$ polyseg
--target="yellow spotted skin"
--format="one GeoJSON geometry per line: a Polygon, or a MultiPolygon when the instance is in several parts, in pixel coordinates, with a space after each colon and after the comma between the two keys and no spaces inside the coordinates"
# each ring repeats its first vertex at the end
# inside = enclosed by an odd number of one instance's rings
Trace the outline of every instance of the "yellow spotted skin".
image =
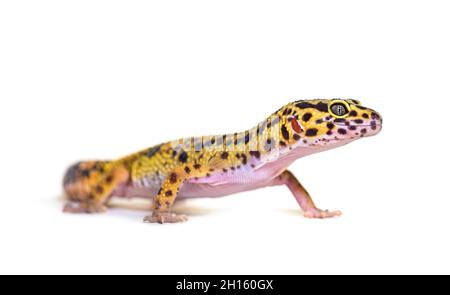
{"type": "Polygon", "coordinates": [[[105,204],[111,196],[116,194],[130,197],[130,187],[155,192],[154,198],[154,214],[145,220],[152,222],[179,222],[185,219],[168,212],[178,195],[189,196],[203,193],[197,188],[210,189],[211,195],[224,195],[271,185],[288,185],[302,208],[312,217],[330,217],[315,207],[308,194],[287,168],[297,158],[339,146],[360,138],[377,134],[381,129],[382,118],[377,112],[361,105],[359,101],[351,99],[336,99],[328,100],[318,99],[294,101],[284,106],[253,128],[242,132],[222,135],[186,138],[157,145],[122,158],[112,161],[91,161],[78,163],[69,168],[64,179],[64,188],[70,201],[64,210],[68,212],[97,212],[105,210],[105,204]]]}

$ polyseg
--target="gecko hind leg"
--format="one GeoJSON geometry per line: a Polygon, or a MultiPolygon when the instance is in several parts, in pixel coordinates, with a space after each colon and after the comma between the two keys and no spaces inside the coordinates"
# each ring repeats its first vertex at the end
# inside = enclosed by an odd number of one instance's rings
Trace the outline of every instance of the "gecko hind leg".
{"type": "Polygon", "coordinates": [[[296,199],[298,203],[304,212],[304,217],[309,218],[328,218],[337,217],[341,215],[341,211],[335,211],[323,210],[316,207],[312,199],[309,194],[306,190],[292,173],[288,170],[287,170],[277,177],[275,181],[275,185],[286,185],[292,193],[296,199]]]}
{"type": "Polygon", "coordinates": [[[71,213],[101,213],[107,211],[107,202],[116,188],[120,185],[126,183],[129,179],[129,172],[122,166],[117,166],[107,167],[103,164],[92,165],[91,162],[80,163],[76,168],[71,167],[68,172],[74,174],[65,183],[65,189],[69,200],[65,205],[62,212],[71,213]],[[76,169],[80,171],[70,171],[70,169],[76,169]],[[88,173],[86,172],[88,168],[92,170],[88,173]]]}

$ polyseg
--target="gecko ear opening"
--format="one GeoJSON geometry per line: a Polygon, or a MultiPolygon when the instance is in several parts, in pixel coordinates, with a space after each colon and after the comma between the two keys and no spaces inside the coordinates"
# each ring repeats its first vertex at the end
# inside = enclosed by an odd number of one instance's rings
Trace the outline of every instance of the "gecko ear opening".
{"type": "Polygon", "coordinates": [[[291,125],[293,130],[297,133],[301,133],[303,130],[299,123],[296,119],[296,118],[293,117],[291,121],[291,125]]]}

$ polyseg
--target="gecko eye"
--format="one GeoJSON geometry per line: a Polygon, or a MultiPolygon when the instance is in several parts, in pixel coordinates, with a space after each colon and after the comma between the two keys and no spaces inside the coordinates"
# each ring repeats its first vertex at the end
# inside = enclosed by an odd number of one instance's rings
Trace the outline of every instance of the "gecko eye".
{"type": "Polygon", "coordinates": [[[335,102],[330,105],[330,112],[335,116],[341,118],[346,116],[349,112],[349,107],[343,102],[335,102]]]}

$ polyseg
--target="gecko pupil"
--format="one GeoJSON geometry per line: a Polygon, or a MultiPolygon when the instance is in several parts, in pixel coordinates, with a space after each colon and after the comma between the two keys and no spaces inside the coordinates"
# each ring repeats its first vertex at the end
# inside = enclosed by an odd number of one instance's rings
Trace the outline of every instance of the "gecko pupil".
{"type": "Polygon", "coordinates": [[[341,103],[337,103],[331,106],[331,111],[332,111],[334,115],[339,116],[343,116],[347,114],[348,112],[348,111],[345,105],[341,103]]]}

